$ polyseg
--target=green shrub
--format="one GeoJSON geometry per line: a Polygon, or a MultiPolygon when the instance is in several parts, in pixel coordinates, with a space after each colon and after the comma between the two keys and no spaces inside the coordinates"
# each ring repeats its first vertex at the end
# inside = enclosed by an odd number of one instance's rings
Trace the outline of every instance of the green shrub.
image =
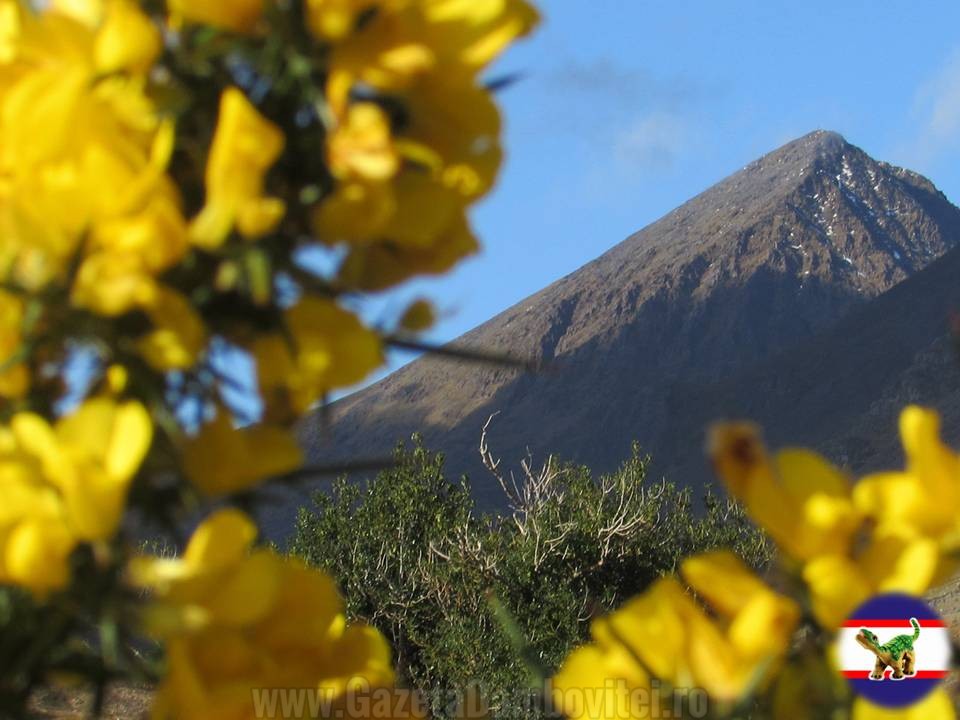
{"type": "MultiPolygon", "coordinates": [[[[568,651],[587,637],[590,617],[615,607],[692,553],[716,546],[731,546],[756,567],[766,562],[769,550],[738,508],[707,493],[702,511],[697,513],[690,492],[665,482],[650,483],[646,476],[649,459],[637,448],[617,472],[595,478],[588,468],[550,460],[538,471],[526,460],[519,480],[503,476],[489,453],[484,459],[504,487],[506,511],[499,515],[476,513],[466,477],[454,484],[444,476],[442,455],[426,450],[415,435],[412,448],[397,447],[395,465],[363,486],[340,479],[329,492],[315,495],[315,508],[301,509],[289,551],[328,571],[340,581],[351,615],[371,622],[390,638],[404,683],[441,698],[477,682],[489,697],[502,698],[531,685],[558,666],[568,651]]],[[[515,707],[495,706],[499,718],[529,715],[515,707]]]]}

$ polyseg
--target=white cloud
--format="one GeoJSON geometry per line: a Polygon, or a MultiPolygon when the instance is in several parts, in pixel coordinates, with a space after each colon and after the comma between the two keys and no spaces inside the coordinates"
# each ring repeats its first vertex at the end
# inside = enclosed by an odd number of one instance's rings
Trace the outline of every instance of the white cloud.
{"type": "Polygon", "coordinates": [[[960,148],[960,48],[950,55],[938,72],[918,89],[915,101],[914,113],[919,119],[919,129],[917,134],[903,151],[910,161],[918,166],[928,166],[946,154],[960,148]]]}
{"type": "Polygon", "coordinates": [[[676,159],[689,149],[693,138],[690,122],[680,114],[663,110],[656,110],[631,122],[628,126],[622,129],[614,140],[613,148],[617,162],[623,169],[642,168],[657,170],[668,170],[672,168],[676,159]]]}
{"type": "Polygon", "coordinates": [[[634,67],[604,58],[560,61],[554,71],[540,78],[538,86],[548,111],[539,114],[539,121],[552,132],[560,132],[579,152],[584,161],[581,170],[586,187],[607,194],[609,187],[639,181],[654,182],[675,170],[684,158],[696,152],[693,142],[701,135],[697,131],[705,102],[717,93],[715,89],[706,88],[689,75],[664,77],[642,68],[634,67]]]}

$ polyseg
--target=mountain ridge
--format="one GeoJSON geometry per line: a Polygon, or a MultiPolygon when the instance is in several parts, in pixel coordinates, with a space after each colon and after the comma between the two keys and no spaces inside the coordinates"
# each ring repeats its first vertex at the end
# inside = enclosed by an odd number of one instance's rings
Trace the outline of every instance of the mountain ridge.
{"type": "MultiPolygon", "coordinates": [[[[625,457],[634,439],[652,452],[666,473],[686,466],[677,462],[680,438],[670,434],[688,425],[683,417],[699,417],[715,407],[676,407],[698,401],[684,389],[699,384],[716,389],[825,331],[930,264],[960,242],[960,213],[926,177],[873,159],[835,133],[817,130],[766,154],[639,231],[590,262],[466,333],[455,343],[548,361],[553,371],[537,375],[431,357],[420,358],[377,383],[332,405],[333,429],[326,442],[315,424],[304,428],[303,437],[313,459],[366,456],[384,452],[414,431],[422,431],[428,444],[446,452],[453,471],[470,471],[481,507],[495,504],[494,493],[479,467],[475,447],[486,416],[501,411],[489,437],[493,448],[509,462],[524,457],[527,446],[538,457],[551,452],[607,470],[625,457]]],[[[696,486],[702,474],[672,478],[696,486]]],[[[691,439],[692,452],[699,455],[699,441],[691,439]]]]}

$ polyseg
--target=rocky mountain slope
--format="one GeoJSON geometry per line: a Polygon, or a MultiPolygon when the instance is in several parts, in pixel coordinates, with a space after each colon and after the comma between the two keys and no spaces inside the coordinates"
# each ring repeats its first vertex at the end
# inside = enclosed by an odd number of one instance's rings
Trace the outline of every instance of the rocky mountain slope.
{"type": "Polygon", "coordinates": [[[937,401],[939,372],[950,367],[944,335],[948,308],[960,302],[955,286],[960,255],[947,252],[960,243],[960,212],[924,177],[873,159],[835,133],[816,131],[769,153],[626,240],[602,256],[459,338],[455,344],[543,359],[550,371],[537,374],[430,357],[419,359],[380,382],[334,404],[328,433],[315,421],[304,428],[304,437],[314,460],[380,455],[415,430],[423,433],[429,445],[445,451],[451,469],[470,473],[481,506],[497,505],[500,490],[479,466],[476,444],[487,416],[499,411],[490,433],[490,446],[510,464],[530,452],[540,459],[552,451],[602,470],[620,463],[635,439],[655,455],[655,470],[685,484],[699,484],[709,477],[701,454],[704,424],[720,416],[745,415],[764,422],[772,439],[825,445],[856,469],[883,460],[894,431],[892,413],[912,388],[924,386],[923,399],[937,401]]]}

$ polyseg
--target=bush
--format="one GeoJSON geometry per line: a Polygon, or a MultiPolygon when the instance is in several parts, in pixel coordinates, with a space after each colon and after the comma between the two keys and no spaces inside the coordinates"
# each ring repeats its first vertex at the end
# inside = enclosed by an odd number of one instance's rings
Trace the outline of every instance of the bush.
{"type": "Polygon", "coordinates": [[[707,492],[703,512],[696,512],[690,491],[647,479],[648,458],[636,446],[631,457],[614,473],[595,477],[588,467],[560,463],[552,458],[536,472],[527,460],[520,480],[502,476],[489,453],[484,458],[504,487],[507,510],[504,514],[479,514],[474,509],[467,477],[455,483],[444,477],[443,454],[429,452],[415,435],[412,448],[397,447],[394,466],[363,486],[340,479],[329,492],[316,494],[313,509],[301,509],[289,551],[330,572],[341,584],[351,615],[376,625],[390,640],[403,681],[440,699],[476,682],[493,701],[498,718],[530,714],[504,705],[511,692],[531,686],[557,668],[566,654],[587,637],[590,617],[613,609],[692,553],[718,546],[732,546],[750,563],[758,567],[768,560],[768,547],[737,507],[707,492]]]}

